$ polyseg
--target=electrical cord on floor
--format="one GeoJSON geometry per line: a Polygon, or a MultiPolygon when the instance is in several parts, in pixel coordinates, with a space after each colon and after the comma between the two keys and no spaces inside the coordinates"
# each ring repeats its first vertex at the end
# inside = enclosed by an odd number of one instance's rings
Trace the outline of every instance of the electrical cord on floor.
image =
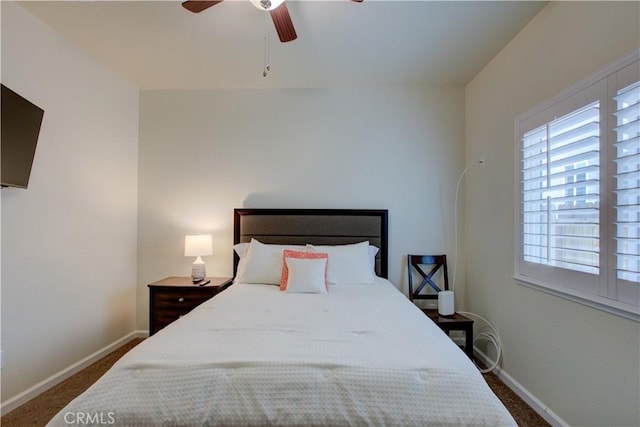
{"type": "Polygon", "coordinates": [[[480,340],[486,340],[494,346],[496,350],[496,357],[494,362],[485,369],[478,367],[481,373],[487,373],[493,371],[498,365],[501,357],[502,349],[501,341],[496,329],[490,322],[481,316],[474,313],[462,311],[457,311],[457,313],[470,317],[479,319],[485,322],[492,331],[487,332],[482,330],[474,335],[473,339],[473,343],[480,340]]]}

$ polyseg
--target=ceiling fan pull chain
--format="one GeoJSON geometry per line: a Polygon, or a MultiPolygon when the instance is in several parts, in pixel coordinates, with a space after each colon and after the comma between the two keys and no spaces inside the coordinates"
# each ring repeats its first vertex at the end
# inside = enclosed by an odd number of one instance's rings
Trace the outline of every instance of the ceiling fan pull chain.
{"type": "Polygon", "coordinates": [[[265,43],[264,68],[263,73],[263,77],[267,77],[270,70],[269,57],[269,47],[268,24],[268,13],[265,9],[265,39],[264,37],[265,43]]]}

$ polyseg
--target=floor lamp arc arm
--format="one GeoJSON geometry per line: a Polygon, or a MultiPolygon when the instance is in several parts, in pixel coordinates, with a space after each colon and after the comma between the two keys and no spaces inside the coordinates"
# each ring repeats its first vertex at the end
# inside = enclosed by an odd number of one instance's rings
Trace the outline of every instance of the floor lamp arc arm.
{"type": "Polygon", "coordinates": [[[459,192],[462,180],[465,175],[473,166],[480,165],[484,165],[485,162],[484,157],[467,165],[458,178],[456,186],[454,202],[454,259],[453,272],[451,286],[451,290],[455,290],[456,280],[456,276],[458,260],[458,206],[459,192]]]}
{"type": "MultiPolygon", "coordinates": [[[[485,368],[479,368],[481,373],[485,373],[493,371],[498,365],[500,361],[502,350],[502,346],[500,338],[495,327],[486,319],[474,313],[463,311],[459,311],[458,313],[469,316],[478,318],[486,323],[491,331],[487,332],[482,331],[473,336],[473,343],[477,340],[485,340],[492,344],[496,350],[496,357],[492,364],[485,368]]],[[[457,181],[455,194],[454,207],[454,257],[453,274],[451,286],[452,291],[455,287],[458,258],[458,203],[460,186],[465,175],[471,168],[477,165],[484,166],[486,160],[483,157],[467,165],[460,175],[457,181]]]]}

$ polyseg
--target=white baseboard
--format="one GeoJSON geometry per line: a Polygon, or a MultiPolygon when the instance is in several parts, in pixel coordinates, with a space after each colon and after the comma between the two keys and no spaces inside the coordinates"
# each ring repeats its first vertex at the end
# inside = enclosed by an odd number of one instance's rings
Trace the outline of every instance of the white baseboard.
{"type": "MultiPolygon", "coordinates": [[[[550,424],[555,427],[569,427],[569,424],[564,421],[541,401],[519,383],[504,370],[498,366],[492,372],[499,378],[512,390],[543,418],[550,424]]],[[[493,365],[494,361],[488,358],[488,356],[474,346],[474,355],[487,366],[493,365]]]]}
{"type": "Polygon", "coordinates": [[[20,406],[68,378],[76,373],[92,364],[133,339],[138,338],[144,338],[148,337],[148,331],[134,331],[122,338],[110,344],[63,370],[55,374],[4,402],[0,403],[0,416],[4,415],[20,406]]]}

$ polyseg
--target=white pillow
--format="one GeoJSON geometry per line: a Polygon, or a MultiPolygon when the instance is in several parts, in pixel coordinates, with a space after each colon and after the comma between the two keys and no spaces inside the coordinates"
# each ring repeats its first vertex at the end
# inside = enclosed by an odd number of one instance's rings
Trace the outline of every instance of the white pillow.
{"type": "Polygon", "coordinates": [[[245,257],[247,252],[250,245],[250,243],[245,242],[243,243],[239,243],[234,245],[233,248],[239,257],[241,259],[245,257]]]}
{"type": "Polygon", "coordinates": [[[240,258],[237,266],[236,275],[233,283],[238,283],[238,278],[244,275],[245,266],[247,261],[246,260],[246,256],[250,243],[239,243],[233,246],[234,250],[240,258]]]}
{"type": "Polygon", "coordinates": [[[327,264],[327,258],[307,259],[302,259],[287,257],[285,260],[289,273],[288,279],[286,287],[286,292],[293,293],[327,293],[325,282],[325,271],[327,264]]]}
{"type": "Polygon", "coordinates": [[[378,254],[379,249],[378,247],[371,245],[369,245],[369,254],[371,261],[372,268],[374,271],[375,273],[375,259],[377,252],[378,254]]]}
{"type": "Polygon", "coordinates": [[[305,246],[297,245],[286,245],[264,244],[252,238],[244,257],[240,256],[241,247],[236,251],[241,258],[238,267],[234,283],[255,283],[280,285],[283,266],[283,253],[284,249],[288,249],[300,251],[306,251],[305,246]]]}
{"type": "Polygon", "coordinates": [[[328,253],[328,281],[332,284],[343,284],[347,283],[360,284],[367,284],[374,283],[375,277],[371,259],[368,240],[357,244],[326,246],[321,246],[307,245],[312,252],[324,252],[328,253]]]}

